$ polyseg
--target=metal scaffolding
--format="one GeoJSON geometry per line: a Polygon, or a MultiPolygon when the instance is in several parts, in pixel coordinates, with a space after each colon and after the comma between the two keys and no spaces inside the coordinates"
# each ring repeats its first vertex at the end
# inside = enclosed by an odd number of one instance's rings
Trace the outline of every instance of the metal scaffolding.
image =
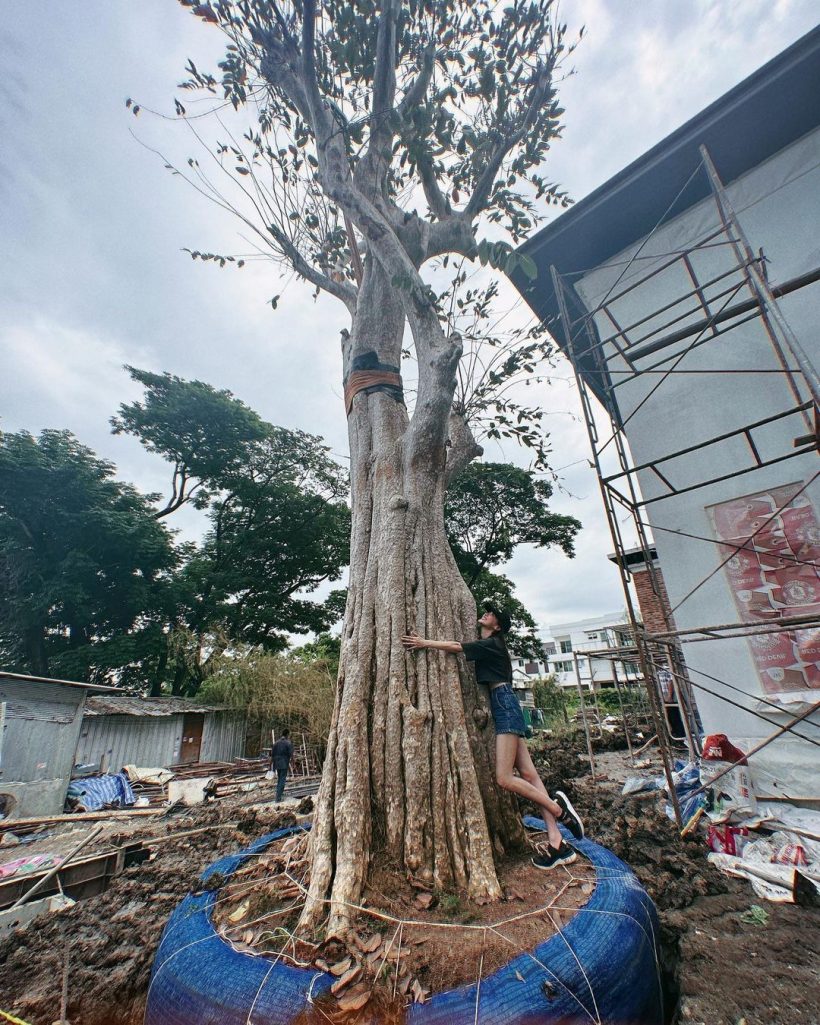
{"type": "MultiPolygon", "coordinates": [[[[701,161],[686,185],[698,174],[707,175],[718,222],[689,246],[655,259],[652,269],[624,282],[648,242],[644,240],[602,299],[589,310],[563,275],[551,268],[566,350],[572,362],[597,475],[635,641],[634,656],[640,663],[676,817],[682,826],[672,778],[672,738],[665,708],[664,691],[680,709],[685,741],[692,757],[699,755],[700,732],[694,691],[704,691],[772,723],[764,713],[728,698],[725,688],[750,696],[731,682],[710,677],[722,689],[713,691],[702,672],[692,674],[685,665],[684,643],[820,627],[819,615],[786,618],[770,623],[707,624],[695,629],[677,630],[673,613],[695,597],[700,588],[740,551],[749,550],[754,537],[782,510],[776,512],[739,545],[677,530],[671,532],[714,545],[730,553],[670,609],[655,561],[645,509],[653,504],[781,463],[818,449],[820,377],[778,306],[778,298],[820,278],[820,268],[773,290],[767,279],[765,254],[753,251],[705,147],[701,147],[701,161]],[[770,416],[751,418],[736,429],[664,453],[649,462],[635,463],[628,452],[626,436],[629,422],[647,402],[663,400],[662,387],[672,376],[691,372],[712,374],[775,373],[787,384],[788,405],[770,416]],[[752,321],[760,323],[774,355],[775,370],[752,367],[693,371],[681,365],[690,353],[752,321]],[[629,586],[631,575],[628,563],[622,520],[632,526],[644,568],[663,615],[663,629],[652,632],[643,627],[629,586]],[[614,305],[663,273],[687,284],[670,300],[626,324],[614,305]],[[651,385],[631,413],[623,418],[616,400],[619,389],[642,376],[651,385]],[[760,442],[768,427],[791,418],[795,427],[793,445],[780,452],[760,442]],[[702,451],[704,472],[683,485],[675,483],[675,460],[702,451]],[[708,455],[724,445],[745,453],[729,471],[710,475],[708,455]],[[643,497],[637,475],[653,480],[653,494],[643,497]],[[592,397],[597,397],[607,416],[601,430],[592,397]]],[[[776,735],[789,730],[811,741],[794,728],[806,715],[793,717],[776,735]]],[[[804,492],[817,477],[817,472],[799,489],[804,492]]],[[[764,698],[760,702],[784,711],[764,698]]]]}

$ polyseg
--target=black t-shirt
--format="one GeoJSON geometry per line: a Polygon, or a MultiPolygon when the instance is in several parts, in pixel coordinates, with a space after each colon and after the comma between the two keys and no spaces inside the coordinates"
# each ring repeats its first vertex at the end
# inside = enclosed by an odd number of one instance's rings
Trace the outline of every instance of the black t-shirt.
{"type": "Polygon", "coordinates": [[[468,661],[475,662],[475,669],[478,682],[491,685],[511,682],[511,665],[504,642],[496,635],[471,642],[462,643],[463,652],[468,661]]]}
{"type": "Polygon", "coordinates": [[[287,758],[289,761],[292,756],[293,750],[292,742],[287,738],[283,737],[276,741],[271,750],[271,760],[275,761],[280,758],[287,758]]]}

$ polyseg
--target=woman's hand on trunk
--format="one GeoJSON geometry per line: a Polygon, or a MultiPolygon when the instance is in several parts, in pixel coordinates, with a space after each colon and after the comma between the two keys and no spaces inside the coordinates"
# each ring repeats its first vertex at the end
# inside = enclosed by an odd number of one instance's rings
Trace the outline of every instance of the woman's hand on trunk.
{"type": "Polygon", "coordinates": [[[425,648],[428,644],[428,640],[413,632],[409,634],[401,637],[401,642],[406,650],[416,650],[425,648]]]}

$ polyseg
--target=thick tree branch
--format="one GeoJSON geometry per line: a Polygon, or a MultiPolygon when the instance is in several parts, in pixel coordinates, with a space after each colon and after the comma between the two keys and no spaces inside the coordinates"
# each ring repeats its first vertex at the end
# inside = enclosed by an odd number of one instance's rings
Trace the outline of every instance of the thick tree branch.
{"type": "Polygon", "coordinates": [[[336,281],[323,273],[309,263],[299,250],[277,225],[271,223],[269,230],[283,254],[290,262],[297,274],[306,279],[319,288],[333,295],[344,302],[351,314],[355,313],[357,301],[357,289],[347,281],[336,281]]]}
{"type": "Polygon", "coordinates": [[[436,45],[432,42],[426,46],[423,56],[422,66],[417,76],[408,88],[398,106],[398,114],[403,120],[409,115],[413,108],[423,100],[431,83],[435,63],[436,45]]]}
{"type": "Polygon", "coordinates": [[[490,155],[464,211],[469,218],[475,218],[484,210],[490,198],[493,186],[503,163],[509,153],[524,139],[531,128],[548,96],[551,85],[552,62],[539,68],[536,73],[529,100],[521,109],[520,121],[517,128],[510,127],[507,131],[502,132],[499,140],[490,155]]]}
{"type": "Polygon", "coordinates": [[[397,59],[396,38],[396,23],[398,18],[399,6],[396,0],[383,0],[381,13],[379,17],[371,112],[370,137],[368,147],[368,158],[381,164],[385,158],[384,150],[390,148],[393,132],[391,121],[396,89],[396,63],[397,59]]]}
{"type": "Polygon", "coordinates": [[[449,202],[440,188],[434,166],[432,157],[428,152],[418,160],[416,164],[426,199],[431,212],[440,220],[446,219],[452,212],[449,202]]]}
{"type": "Polygon", "coordinates": [[[476,442],[469,425],[461,413],[451,411],[449,418],[449,431],[447,457],[445,477],[445,486],[449,487],[450,482],[471,462],[483,454],[483,448],[476,442]]]}

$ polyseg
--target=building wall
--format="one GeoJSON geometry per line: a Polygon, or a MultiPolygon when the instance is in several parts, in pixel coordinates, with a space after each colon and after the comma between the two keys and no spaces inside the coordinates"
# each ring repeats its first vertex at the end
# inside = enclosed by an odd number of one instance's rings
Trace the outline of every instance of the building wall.
{"type": "MultiPolygon", "coordinates": [[[[573,653],[579,653],[579,670],[582,686],[588,689],[614,685],[613,661],[599,658],[592,659],[584,653],[621,646],[622,634],[626,629],[623,612],[605,616],[551,626],[545,643],[549,652],[546,657],[546,669],[548,674],[554,674],[559,686],[575,689],[577,685],[573,653]]],[[[618,681],[622,683],[632,683],[641,678],[637,665],[618,661],[615,665],[618,681]]]]}
{"type": "MultiPolygon", "coordinates": [[[[662,356],[683,356],[676,370],[703,371],[695,376],[678,372],[662,380],[656,373],[628,381],[615,392],[633,457],[638,465],[731,431],[795,405],[759,317],[683,355],[691,337],[639,363],[642,367],[662,356]],[[757,373],[720,373],[749,369],[757,373]]],[[[778,486],[809,483],[804,494],[820,511],[816,453],[809,453],[725,481],[652,503],[646,509],[678,629],[737,622],[740,618],[721,560],[708,511],[710,506],[778,486]],[[708,540],[704,541],[674,533],[679,529],[708,540]]],[[[755,251],[764,248],[769,279],[777,285],[820,266],[820,132],[814,131],[728,187],[728,194],[755,251]]],[[[741,747],[771,733],[785,717],[754,699],[763,695],[749,638],[684,644],[684,650],[706,732],[728,732],[741,747]],[[741,687],[770,723],[728,706],[721,696],[738,697],[717,680],[741,687]]],[[[694,207],[582,279],[577,288],[590,310],[612,289],[619,291],[668,260],[668,254],[682,250],[719,224],[713,199],[694,207]],[[640,260],[624,270],[640,247],[640,260]]],[[[680,457],[664,466],[664,473],[680,487],[727,474],[752,463],[746,443],[737,439],[680,457]]],[[[691,288],[678,264],[616,301],[611,312],[622,326],[659,309],[691,288]]],[[[817,366],[820,346],[817,324],[820,307],[820,284],[815,283],[785,297],[778,306],[817,366]]],[[[783,781],[796,780],[792,765],[814,763],[816,749],[787,734],[755,761],[762,771],[783,781]]],[[[808,432],[803,419],[796,415],[754,434],[762,458],[793,451],[793,439],[808,432]]],[[[733,262],[730,247],[718,245],[693,257],[700,279],[727,270],[733,262]]],[[[638,480],[645,499],[667,493],[652,471],[642,471],[638,480]]],[[[787,705],[809,700],[814,692],[764,696],[787,705]]],[[[622,372],[626,366],[611,347],[606,353],[609,368],[622,372]]],[[[667,311],[642,325],[644,332],[675,315],[667,311]]],[[[800,727],[820,739],[820,716],[814,716],[814,726],[800,727]]],[[[598,314],[600,336],[611,333],[612,325],[598,314]]],[[[700,310],[674,324],[675,329],[702,317],[700,310]]],[[[744,291],[733,302],[748,297],[744,291]]]]}
{"type": "Polygon", "coordinates": [[[15,802],[13,817],[32,817],[58,814],[62,812],[82,717],[82,711],[86,693],[84,689],[60,685],[0,678],[0,703],[6,703],[2,744],[0,750],[0,793],[10,795],[15,802]]]}
{"type": "MultiPolygon", "coordinates": [[[[96,764],[107,753],[109,771],[117,772],[126,764],[148,767],[172,766],[178,760],[182,736],[183,714],[162,716],[108,715],[87,716],[83,722],[75,759],[77,764],[96,764]]],[[[205,712],[200,761],[230,761],[244,753],[245,725],[243,716],[229,712],[205,712]]]]}

